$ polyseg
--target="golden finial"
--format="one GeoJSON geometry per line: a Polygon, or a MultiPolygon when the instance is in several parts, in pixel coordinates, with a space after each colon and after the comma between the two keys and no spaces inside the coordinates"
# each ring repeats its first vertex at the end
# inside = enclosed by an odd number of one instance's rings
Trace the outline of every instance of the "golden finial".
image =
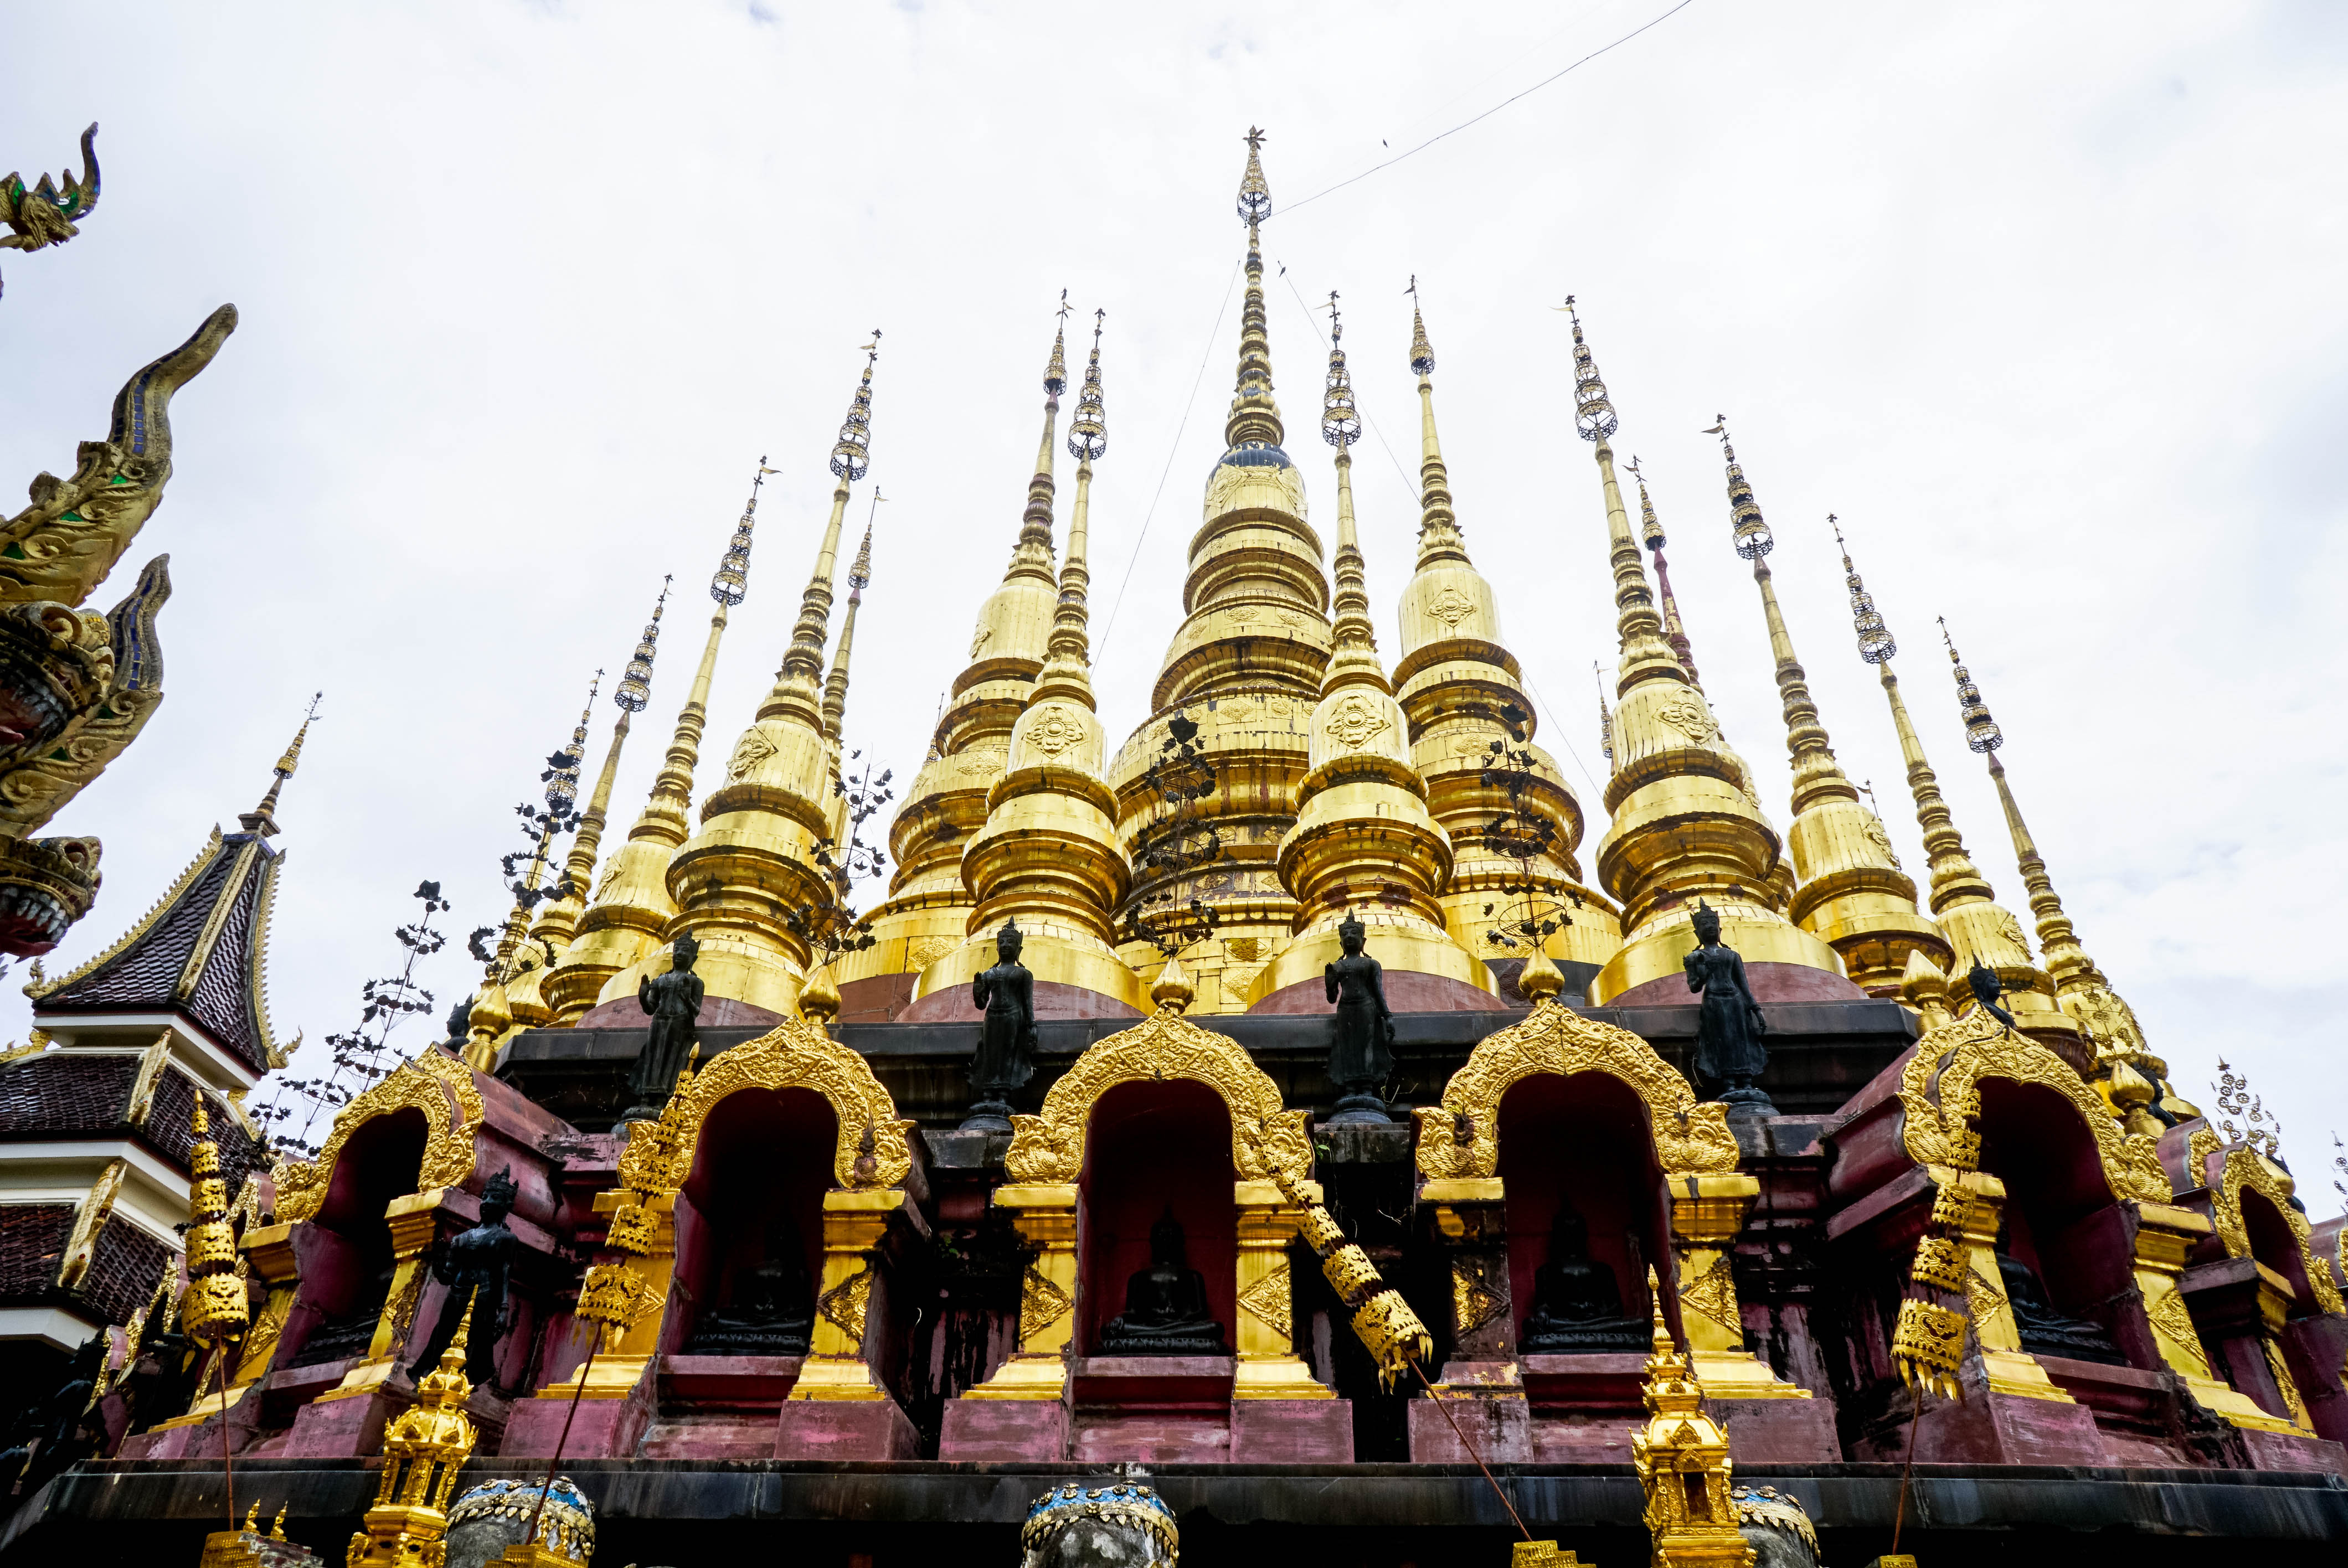
{"type": "Polygon", "coordinates": [[[575,804],[586,743],[592,720],[592,704],[600,690],[600,682],[604,671],[599,668],[592,680],[590,692],[571,741],[559,753],[544,776],[546,786],[544,796],[549,811],[559,816],[567,815],[569,807],[575,804]]]}
{"type": "Polygon", "coordinates": [[[761,455],[754,478],[753,488],[726,551],[710,584],[710,594],[720,605],[729,609],[742,603],[747,591],[747,579],[758,493],[765,476],[778,471],[767,466],[766,456],[761,455]]]}
{"type": "Polygon", "coordinates": [[[871,379],[882,330],[875,327],[871,333],[871,342],[862,347],[869,359],[829,459],[829,469],[841,479],[850,482],[862,478],[869,470],[871,379]]]}
{"type": "Polygon", "coordinates": [[[1322,429],[1325,441],[1344,451],[1358,437],[1362,426],[1342,345],[1342,324],[1338,303],[1338,291],[1331,290],[1328,309],[1332,323],[1331,348],[1325,387],[1322,429]]]}
{"type": "Polygon", "coordinates": [[[1651,1265],[1647,1270],[1646,1284],[1650,1294],[1652,1320],[1651,1347],[1653,1353],[1649,1369],[1654,1369],[1654,1362],[1675,1359],[1677,1351],[1676,1343],[1669,1330],[1664,1314],[1658,1275],[1651,1265]]]}
{"type": "Polygon", "coordinates": [[[191,1281],[180,1311],[186,1331],[201,1342],[217,1345],[242,1336],[250,1318],[244,1281],[235,1275],[236,1242],[227,1219],[228,1197],[217,1144],[209,1135],[209,1121],[203,1095],[199,1091],[191,1116],[190,1225],[186,1237],[186,1266],[191,1281]]]}
{"type": "Polygon", "coordinates": [[[1719,435],[1724,449],[1735,548],[1740,558],[1750,561],[1767,555],[1774,548],[1774,539],[1737,460],[1725,423],[1725,415],[1716,415],[1716,424],[1703,433],[1719,435]]]}
{"type": "Polygon", "coordinates": [[[262,801],[253,812],[240,815],[239,821],[243,830],[265,836],[274,835],[278,829],[273,814],[283,784],[296,771],[308,728],[315,720],[323,691],[315,693],[296,734],[275,765],[273,782],[262,801]]]}
{"type": "Polygon", "coordinates": [[[1065,320],[1070,311],[1066,299],[1067,290],[1063,287],[1057,315],[1060,320],[1044,381],[1044,386],[1052,398],[1056,400],[1066,388],[1066,372],[1065,359],[1065,320]]]}
{"type": "Polygon", "coordinates": [[[1077,407],[1071,425],[1066,445],[1071,455],[1087,463],[1105,455],[1107,445],[1103,391],[1100,364],[1100,343],[1106,317],[1105,307],[1097,309],[1095,334],[1077,407]]]}
{"type": "Polygon", "coordinates": [[[1569,314],[1572,330],[1577,432],[1584,440],[1595,443],[1606,441],[1619,428],[1619,420],[1583,335],[1575,305],[1576,296],[1569,294],[1561,306],[1552,308],[1569,314]]]}
{"type": "Polygon", "coordinates": [[[830,967],[826,965],[817,968],[801,990],[798,1004],[800,1017],[821,1027],[827,1026],[837,1019],[841,1006],[840,994],[830,974],[830,967]]]}
{"type": "Polygon", "coordinates": [[[1406,292],[1413,299],[1414,333],[1409,367],[1422,378],[1429,376],[1437,364],[1426,331],[1421,314],[1415,273],[1406,292]]]}
{"type": "Polygon", "coordinates": [[[1828,521],[1834,533],[1844,566],[1860,658],[1869,665],[1881,665],[1894,656],[1898,647],[1853,564],[1836,516],[1830,513],[1828,521]]]}
{"type": "Polygon", "coordinates": [[[1612,737],[1612,718],[1606,699],[1605,681],[1601,664],[1593,660],[1593,675],[1597,683],[1601,750],[1607,760],[1611,775],[1615,766],[1615,755],[1612,737]]]}
{"type": "Polygon", "coordinates": [[[860,600],[861,590],[870,581],[870,561],[873,524],[877,517],[877,507],[887,499],[876,487],[868,514],[868,523],[849,574],[851,601],[860,600]]]}
{"type": "Polygon", "coordinates": [[[1269,134],[1252,126],[1243,138],[1249,149],[1248,162],[1238,198],[1237,213],[1251,231],[1251,248],[1253,249],[1253,230],[1271,214],[1271,198],[1260,159],[1260,148],[1269,134]]]}
{"type": "Polygon", "coordinates": [[[1976,753],[1993,753],[2003,744],[2003,735],[1959,655],[1946,624],[1945,618],[1936,617],[1943,633],[1959,692],[1962,719],[1965,728],[1969,748],[1976,753]]]}
{"type": "Polygon", "coordinates": [[[1150,990],[1151,999],[1164,1011],[1178,1015],[1187,1010],[1195,995],[1195,989],[1179,962],[1179,957],[1169,957],[1150,990]]]}
{"type": "Polygon", "coordinates": [[[673,574],[664,576],[663,588],[656,600],[654,610],[614,694],[614,703],[628,713],[641,712],[647,705],[659,631],[666,597],[673,580],[673,574]]]}
{"type": "Polygon", "coordinates": [[[1535,945],[1521,969],[1517,981],[1519,990],[1537,1003],[1558,996],[1564,988],[1564,977],[1547,955],[1543,946],[1535,945]]]}

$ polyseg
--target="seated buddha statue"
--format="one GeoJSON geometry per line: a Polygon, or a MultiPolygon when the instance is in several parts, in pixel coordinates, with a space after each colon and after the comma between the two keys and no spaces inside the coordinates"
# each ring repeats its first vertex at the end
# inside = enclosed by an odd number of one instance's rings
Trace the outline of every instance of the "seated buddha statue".
{"type": "Polygon", "coordinates": [[[1097,1353],[1108,1356],[1230,1355],[1222,1327],[1210,1313],[1202,1275],[1187,1266],[1184,1234],[1169,1205],[1150,1229],[1151,1263],[1133,1274],[1127,1286],[1125,1312],[1103,1327],[1097,1353]]]}
{"type": "Polygon", "coordinates": [[[1555,1215],[1546,1261],[1536,1270],[1533,1302],[1526,1317],[1519,1349],[1530,1355],[1644,1349],[1648,1346],[1649,1324],[1625,1316],[1618,1283],[1609,1266],[1590,1256],[1586,1222],[1570,1204],[1561,1204],[1555,1215]]]}
{"type": "Polygon", "coordinates": [[[2127,1365],[2126,1358],[2101,1324],[2065,1315],[2054,1306],[2037,1275],[2021,1260],[2000,1248],[1995,1255],[2024,1350],[2031,1353],[2116,1365],[2127,1365]]]}
{"type": "Polygon", "coordinates": [[[804,1355],[808,1349],[814,1313],[814,1301],[796,1228],[787,1217],[778,1219],[768,1230],[760,1261],[736,1270],[729,1304],[715,1307],[701,1315],[682,1354],[787,1356],[804,1355]]]}

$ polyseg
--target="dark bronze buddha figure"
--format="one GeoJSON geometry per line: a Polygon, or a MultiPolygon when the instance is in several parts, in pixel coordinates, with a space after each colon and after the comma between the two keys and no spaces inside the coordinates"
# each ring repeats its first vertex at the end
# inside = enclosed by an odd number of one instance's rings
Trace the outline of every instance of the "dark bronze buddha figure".
{"type": "Polygon", "coordinates": [[[701,1315],[681,1353],[691,1355],[804,1356],[808,1347],[814,1314],[814,1298],[797,1229],[785,1215],[778,1218],[766,1234],[763,1256],[757,1264],[736,1269],[728,1304],[712,1307],[701,1315]]]}
{"type": "Polygon", "coordinates": [[[672,968],[665,973],[640,980],[638,1004],[651,1019],[650,1030],[631,1074],[631,1089],[636,1102],[623,1113],[622,1121],[656,1120],[674,1091],[677,1076],[685,1070],[697,1041],[697,1015],[705,995],[705,982],[693,971],[700,944],[688,934],[678,938],[672,947],[672,968]]]}
{"type": "Polygon", "coordinates": [[[2037,1275],[2024,1262],[2000,1247],[1995,1256],[2023,1348],[2031,1353],[2122,1366],[2127,1363],[2107,1331],[2099,1324],[2064,1314],[2053,1304],[2037,1275]]]}
{"type": "Polygon", "coordinates": [[[1184,1234],[1169,1205],[1151,1229],[1151,1262],[1128,1279],[1125,1313],[1103,1327],[1098,1350],[1101,1355],[1230,1355],[1222,1326],[1210,1313],[1202,1275],[1187,1266],[1184,1234]]]}
{"type": "Polygon", "coordinates": [[[1334,1124],[1355,1122],[1385,1123],[1392,1121],[1380,1091],[1392,1076],[1395,1025],[1383,991],[1381,964],[1365,952],[1366,926],[1349,913],[1338,927],[1343,957],[1324,967],[1325,997],[1335,1007],[1334,1033],[1329,1065],[1331,1080],[1343,1092],[1329,1121],[1334,1124]]]}
{"type": "Polygon", "coordinates": [[[1536,1271],[1533,1301],[1526,1317],[1519,1349],[1530,1355],[1643,1349],[1648,1346],[1649,1324],[1624,1315],[1619,1285],[1608,1266],[1590,1256],[1587,1223],[1570,1204],[1560,1204],[1553,1222],[1547,1259],[1536,1271]]]}
{"type": "Polygon", "coordinates": [[[1766,1116],[1776,1114],[1773,1102],[1755,1082],[1766,1067],[1766,1021],[1748,983],[1740,954],[1722,943],[1720,916],[1701,901],[1691,923],[1699,946],[1683,957],[1688,989],[1702,995],[1694,1063],[1700,1088],[1729,1107],[1731,1115],[1766,1116]]]}
{"type": "Polygon", "coordinates": [[[447,1288],[437,1321],[407,1369],[411,1380],[419,1379],[435,1367],[454,1337],[469,1306],[474,1317],[467,1337],[466,1375],[477,1389],[492,1389],[498,1346],[508,1328],[504,1309],[511,1269],[526,1250],[525,1245],[507,1223],[519,1192],[508,1167],[489,1178],[479,1194],[479,1224],[450,1239],[433,1263],[433,1273],[447,1288]]]}
{"type": "Polygon", "coordinates": [[[973,978],[972,1004],[983,1013],[980,1040],[969,1074],[973,1101],[961,1131],[1011,1132],[1011,1096],[1033,1077],[1035,1034],[1033,974],[1019,961],[1025,938],[1014,923],[1008,920],[996,935],[997,963],[973,978]]]}

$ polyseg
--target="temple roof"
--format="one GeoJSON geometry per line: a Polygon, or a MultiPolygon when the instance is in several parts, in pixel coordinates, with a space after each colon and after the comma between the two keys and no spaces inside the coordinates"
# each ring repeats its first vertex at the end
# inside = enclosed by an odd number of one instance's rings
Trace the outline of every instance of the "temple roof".
{"type": "Polygon", "coordinates": [[[277,873],[285,856],[254,830],[224,835],[216,826],[203,850],[153,908],[105,952],[57,980],[29,989],[36,1020],[58,1013],[138,1010],[176,1010],[258,1074],[283,1064],[266,1014],[264,979],[268,922],[277,873]]]}

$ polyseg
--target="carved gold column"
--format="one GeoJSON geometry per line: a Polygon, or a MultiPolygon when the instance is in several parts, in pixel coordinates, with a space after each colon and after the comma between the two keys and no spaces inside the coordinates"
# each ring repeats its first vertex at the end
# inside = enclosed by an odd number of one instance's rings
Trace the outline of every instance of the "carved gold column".
{"type": "Polygon", "coordinates": [[[396,1366],[396,1356],[409,1331],[426,1280],[427,1255],[438,1227],[438,1212],[448,1189],[436,1187],[394,1198],[386,1207],[385,1217],[391,1232],[395,1258],[393,1278],[366,1358],[348,1369],[341,1384],[317,1398],[316,1404],[372,1393],[386,1381],[396,1366]]]}
{"type": "Polygon", "coordinates": [[[1329,1399],[1334,1392],[1313,1378],[1309,1367],[1293,1352],[1292,1279],[1286,1248],[1303,1223],[1303,1204],[1323,1201],[1318,1183],[1295,1182],[1296,1203],[1284,1198],[1273,1180],[1241,1180],[1233,1184],[1237,1214],[1236,1321],[1234,1337],[1238,1358],[1233,1399],[1329,1399]]]}
{"type": "Polygon", "coordinates": [[[2155,1340],[2165,1364],[2180,1377],[2197,1404],[2235,1426],[2250,1430],[2290,1432],[2297,1430],[2290,1422],[2269,1414],[2247,1396],[2215,1377],[2178,1285],[2180,1273],[2199,1243],[2212,1232],[2211,1220],[2192,1209],[2138,1202],[2132,1270],[2155,1340]]]}
{"type": "MultiPolygon", "coordinates": [[[[537,1398],[624,1399],[633,1391],[660,1345],[675,1261],[675,1190],[646,1194],[622,1186],[597,1194],[593,1211],[609,1217],[605,1249],[621,1255],[617,1263],[591,1269],[587,1289],[626,1298],[633,1307],[611,1315],[626,1322],[626,1327],[609,1329],[590,1367],[582,1361],[587,1382],[582,1390],[580,1371],[540,1389],[537,1398]]],[[[590,1305],[582,1292],[581,1317],[599,1317],[587,1309],[590,1305]]]]}
{"type": "Polygon", "coordinates": [[[867,1321],[877,1263],[877,1248],[891,1215],[904,1206],[906,1194],[901,1188],[858,1191],[830,1190],[823,1197],[824,1263],[809,1351],[789,1396],[792,1399],[860,1401],[886,1400],[891,1397],[873,1375],[865,1356],[867,1321]]]}
{"type": "Polygon", "coordinates": [[[1961,1173],[1950,1167],[1931,1166],[1930,1173],[1944,1192],[1962,1191],[1970,1197],[1960,1223],[1965,1252],[1964,1287],[1967,1307],[1988,1387],[1993,1392],[2067,1404],[2076,1402],[2054,1383],[2034,1358],[2022,1348],[2017,1325],[2005,1293],[1994,1247],[2006,1192],[2001,1180],[1986,1173],[1961,1173]]]}
{"type": "Polygon", "coordinates": [[[1038,1249],[1023,1279],[1017,1344],[1011,1357],[984,1382],[963,1391],[964,1399],[1060,1399],[1065,1394],[1074,1333],[1077,1280],[1076,1237],[1077,1185],[1073,1182],[1008,1184],[995,1189],[992,1203],[1010,1212],[1023,1240],[1038,1249]]]}
{"type": "Polygon", "coordinates": [[[1736,1399],[1809,1399],[1812,1393],[1778,1377],[1767,1364],[1746,1349],[1733,1276],[1731,1249],[1760,1190],[1757,1178],[1741,1173],[1669,1175],[1671,1243],[1674,1255],[1683,1332],[1703,1386],[1712,1397],[1736,1399]]]}

